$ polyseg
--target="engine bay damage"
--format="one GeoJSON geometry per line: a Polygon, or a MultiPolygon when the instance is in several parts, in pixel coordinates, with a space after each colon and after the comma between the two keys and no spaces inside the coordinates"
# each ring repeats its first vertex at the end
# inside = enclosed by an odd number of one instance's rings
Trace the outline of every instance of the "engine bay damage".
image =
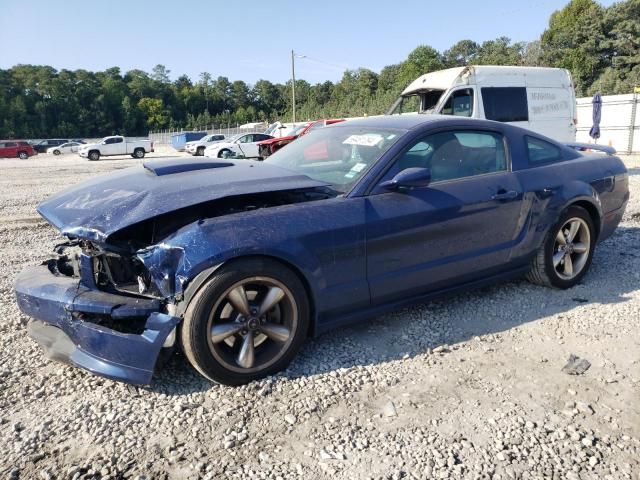
{"type": "MultiPolygon", "coordinates": [[[[49,267],[53,274],[75,277],[96,286],[99,290],[111,293],[173,301],[181,289],[176,287],[176,277],[184,257],[184,245],[173,245],[163,240],[181,229],[193,224],[197,226],[206,220],[258,211],[264,209],[333,198],[339,193],[327,187],[309,188],[231,196],[186,207],[139,222],[115,233],[102,242],[70,237],[70,241],[55,247],[56,257],[49,267]],[[88,282],[87,274],[92,278],[88,282]]],[[[178,278],[178,285],[186,283],[187,278],[178,278]]],[[[194,248],[204,248],[204,245],[193,245],[194,248]]]]}

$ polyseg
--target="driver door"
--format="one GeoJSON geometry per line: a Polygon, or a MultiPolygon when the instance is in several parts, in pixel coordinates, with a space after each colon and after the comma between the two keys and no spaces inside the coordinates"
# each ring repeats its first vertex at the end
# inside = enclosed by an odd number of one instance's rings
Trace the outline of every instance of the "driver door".
{"type": "Polygon", "coordinates": [[[446,115],[469,117],[473,117],[475,112],[474,103],[474,89],[471,87],[462,87],[450,92],[448,96],[440,108],[438,113],[446,115]]]}
{"type": "Polygon", "coordinates": [[[114,155],[118,153],[119,146],[118,141],[122,142],[122,138],[112,137],[106,139],[104,144],[101,149],[101,155],[114,155]]]}
{"type": "Polygon", "coordinates": [[[239,149],[241,154],[248,158],[251,157],[258,157],[258,149],[257,144],[253,144],[253,134],[248,134],[239,138],[236,143],[239,149]]]}
{"type": "Polygon", "coordinates": [[[459,129],[432,134],[418,140],[397,158],[391,169],[379,182],[385,182],[406,168],[422,167],[431,169],[432,180],[428,187],[391,191],[376,186],[367,200],[367,269],[372,301],[375,305],[447,288],[453,285],[473,280],[504,268],[508,262],[511,248],[521,227],[522,190],[517,179],[510,171],[505,141],[500,132],[459,129]]]}

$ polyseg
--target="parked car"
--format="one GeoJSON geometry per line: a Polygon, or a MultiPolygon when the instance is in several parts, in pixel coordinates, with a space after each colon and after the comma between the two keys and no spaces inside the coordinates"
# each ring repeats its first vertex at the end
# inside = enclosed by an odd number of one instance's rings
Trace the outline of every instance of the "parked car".
{"type": "Polygon", "coordinates": [[[0,141],[0,158],[13,158],[28,159],[29,157],[37,154],[37,151],[34,150],[33,146],[26,141],[16,140],[7,140],[3,141],[0,141]]]}
{"type": "Polygon", "coordinates": [[[345,121],[344,119],[321,119],[313,122],[309,122],[300,126],[292,132],[289,136],[277,138],[273,138],[263,141],[258,144],[260,158],[266,158],[299,137],[317,129],[326,127],[326,126],[345,121]]]}
{"type": "Polygon", "coordinates": [[[238,134],[221,142],[217,142],[207,147],[204,151],[204,156],[212,158],[234,157],[255,158],[259,158],[258,144],[262,141],[272,138],[270,135],[257,133],[250,133],[246,134],[238,134]]]}
{"type": "Polygon", "coordinates": [[[110,136],[104,138],[101,142],[93,144],[86,144],[81,146],[78,150],[78,154],[83,157],[93,161],[99,160],[102,156],[129,155],[134,158],[144,158],[145,154],[154,151],[153,142],[147,139],[141,140],[129,139],[122,136],[110,136]]]}
{"type": "Polygon", "coordinates": [[[221,134],[209,134],[199,140],[188,142],[185,145],[185,150],[186,152],[196,156],[203,156],[206,148],[211,145],[221,142],[225,140],[225,135],[221,134]]]}
{"type": "Polygon", "coordinates": [[[46,153],[49,148],[61,145],[70,141],[67,139],[45,139],[33,144],[33,148],[39,153],[46,153]]]}
{"type": "Polygon", "coordinates": [[[403,92],[389,112],[396,113],[422,112],[487,119],[508,123],[529,129],[562,142],[574,142],[576,137],[577,110],[574,88],[570,72],[566,69],[537,67],[493,66],[467,66],[433,72],[423,75],[410,84],[403,92]]]}
{"type": "Polygon", "coordinates": [[[45,152],[54,155],[59,155],[65,153],[73,153],[77,152],[82,144],[77,142],[68,142],[57,146],[51,147],[45,152]]]}
{"type": "Polygon", "coordinates": [[[208,134],[204,132],[185,131],[172,135],[171,143],[173,148],[178,151],[185,151],[187,143],[192,142],[197,142],[208,134]]]}
{"type": "Polygon", "coordinates": [[[490,121],[427,115],[409,115],[354,120],[311,132],[262,162],[223,160],[186,161],[182,158],[152,161],[87,181],[45,200],[37,210],[70,241],[57,249],[57,257],[23,271],[15,281],[19,308],[34,319],[27,330],[54,357],[113,379],[149,384],[160,352],[180,344],[188,360],[204,377],[227,384],[242,384],[283,369],[291,362],[307,336],[440,296],[526,275],[533,283],[568,289],[581,281],[589,269],[596,244],[609,237],[620,222],[629,198],[628,171],[616,155],[585,154],[525,129],[490,121]]]}

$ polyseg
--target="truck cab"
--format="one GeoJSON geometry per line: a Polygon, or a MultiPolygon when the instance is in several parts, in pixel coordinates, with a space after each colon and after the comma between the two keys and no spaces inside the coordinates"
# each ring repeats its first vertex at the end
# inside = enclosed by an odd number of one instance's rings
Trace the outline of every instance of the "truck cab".
{"type": "Polygon", "coordinates": [[[535,67],[488,66],[469,66],[447,69],[422,75],[408,86],[390,109],[388,114],[431,113],[495,120],[520,126],[562,142],[574,142],[576,133],[576,105],[574,88],[570,73],[566,69],[535,67]]]}

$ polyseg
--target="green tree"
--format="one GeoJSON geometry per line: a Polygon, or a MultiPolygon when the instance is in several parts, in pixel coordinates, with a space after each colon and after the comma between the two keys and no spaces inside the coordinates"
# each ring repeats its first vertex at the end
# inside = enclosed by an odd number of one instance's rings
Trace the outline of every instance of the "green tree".
{"type": "Polygon", "coordinates": [[[605,33],[605,12],[602,6],[592,0],[571,0],[564,8],[553,13],[550,19],[548,28],[544,31],[541,38],[542,57],[546,65],[569,69],[573,75],[578,95],[584,95],[594,81],[607,66],[606,51],[607,39],[605,33]]]}
{"type": "Polygon", "coordinates": [[[145,97],[138,102],[138,107],[143,113],[145,117],[147,126],[152,129],[161,129],[167,127],[169,123],[169,117],[163,104],[162,100],[158,99],[145,97]]]}
{"type": "Polygon", "coordinates": [[[480,46],[474,41],[467,39],[458,42],[449,49],[443,52],[443,61],[446,67],[454,67],[465,66],[473,64],[480,50],[480,46]]]}
{"type": "Polygon", "coordinates": [[[407,60],[401,63],[399,71],[399,79],[400,83],[406,86],[421,75],[434,71],[442,69],[444,65],[442,57],[438,51],[431,47],[426,45],[421,45],[412,51],[408,56],[407,60]]]}

